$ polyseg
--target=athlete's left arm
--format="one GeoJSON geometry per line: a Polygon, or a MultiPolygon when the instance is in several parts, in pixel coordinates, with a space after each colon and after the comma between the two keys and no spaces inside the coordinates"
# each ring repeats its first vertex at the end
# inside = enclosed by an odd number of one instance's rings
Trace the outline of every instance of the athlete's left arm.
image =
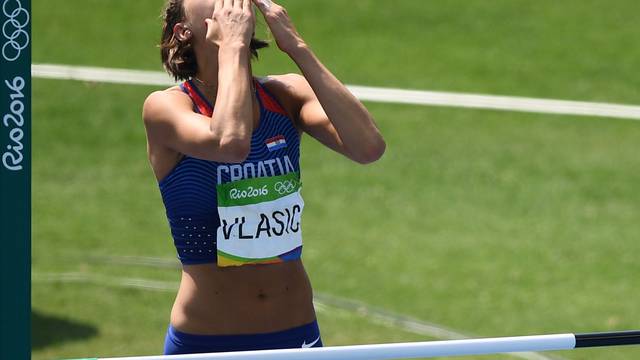
{"type": "Polygon", "coordinates": [[[290,56],[305,76],[288,76],[288,86],[300,102],[299,118],[302,129],[327,146],[343,154],[354,161],[365,164],[375,161],[381,157],[385,150],[386,145],[372,117],[364,106],[318,59],[295,29],[284,8],[268,0],[253,0],[264,15],[279,48],[290,56]]]}

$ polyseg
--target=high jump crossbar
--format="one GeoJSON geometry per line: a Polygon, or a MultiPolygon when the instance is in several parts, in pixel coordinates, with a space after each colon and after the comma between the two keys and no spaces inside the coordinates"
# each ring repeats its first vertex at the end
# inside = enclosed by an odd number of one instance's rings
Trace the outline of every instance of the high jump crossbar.
{"type": "MultiPolygon", "coordinates": [[[[340,359],[361,360],[405,359],[473,355],[483,355],[516,352],[531,352],[569,350],[594,347],[630,345],[640,345],[640,330],[628,331],[574,334],[562,334],[527,336],[421,342],[382,344],[343,346],[317,348],[272,350],[182,355],[112,358],[108,360],[267,360],[334,360],[340,359]]],[[[100,360],[99,358],[77,360],[100,360]]]]}

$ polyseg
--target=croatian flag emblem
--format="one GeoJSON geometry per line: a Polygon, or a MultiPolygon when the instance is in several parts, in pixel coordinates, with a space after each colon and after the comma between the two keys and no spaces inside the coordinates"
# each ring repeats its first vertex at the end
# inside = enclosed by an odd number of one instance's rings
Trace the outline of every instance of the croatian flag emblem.
{"type": "Polygon", "coordinates": [[[285,137],[283,135],[279,135],[277,136],[269,139],[265,141],[265,143],[269,151],[272,152],[286,147],[287,146],[285,137]]]}

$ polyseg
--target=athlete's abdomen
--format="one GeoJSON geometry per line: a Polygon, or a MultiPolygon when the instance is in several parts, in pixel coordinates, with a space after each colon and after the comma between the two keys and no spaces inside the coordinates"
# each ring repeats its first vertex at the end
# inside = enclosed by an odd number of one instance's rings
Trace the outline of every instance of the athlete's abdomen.
{"type": "Polygon", "coordinates": [[[227,268],[220,268],[213,264],[189,265],[183,267],[181,286],[172,310],[171,323],[178,330],[195,334],[251,334],[278,331],[309,323],[315,319],[312,290],[305,270],[300,260],[276,264],[247,266],[227,268]]]}

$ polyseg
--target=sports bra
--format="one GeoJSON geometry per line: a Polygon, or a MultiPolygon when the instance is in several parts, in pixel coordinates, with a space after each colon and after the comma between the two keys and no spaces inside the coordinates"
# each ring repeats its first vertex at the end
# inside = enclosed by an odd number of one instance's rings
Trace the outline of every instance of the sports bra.
{"type": "MultiPolygon", "coordinates": [[[[283,108],[264,86],[254,79],[256,94],[260,108],[259,124],[252,134],[250,154],[243,163],[225,163],[200,159],[185,155],[165,178],[158,182],[178,259],[186,265],[218,262],[220,237],[228,238],[231,233],[236,233],[235,242],[243,246],[251,242],[243,239],[285,236],[300,236],[301,199],[294,198],[299,193],[300,177],[299,157],[300,135],[283,108]],[[266,205],[290,199],[288,208],[265,210],[272,212],[266,215],[255,213],[256,219],[250,227],[252,209],[263,209],[266,205]],[[271,196],[281,197],[261,204],[251,204],[251,196],[266,195],[271,196]],[[237,188],[229,190],[230,197],[220,191],[233,184],[240,184],[237,188]],[[239,208],[242,212],[234,218],[228,212],[239,208]],[[223,195],[227,207],[221,207],[219,196],[223,195]],[[255,185],[250,184],[261,181],[268,182],[255,185]]],[[[225,253],[225,261],[238,265],[249,263],[274,263],[300,258],[302,250],[300,238],[294,248],[282,250],[274,256],[252,256],[244,257],[233,252],[225,253]]],[[[211,117],[213,107],[191,80],[181,83],[180,88],[192,99],[195,112],[211,117]]]]}

